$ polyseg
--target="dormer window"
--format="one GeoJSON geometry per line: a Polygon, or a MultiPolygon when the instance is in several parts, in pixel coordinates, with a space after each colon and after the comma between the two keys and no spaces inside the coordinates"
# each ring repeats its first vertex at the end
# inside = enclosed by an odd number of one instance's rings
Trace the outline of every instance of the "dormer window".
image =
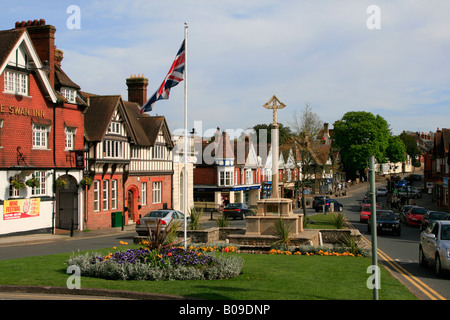
{"type": "Polygon", "coordinates": [[[4,80],[4,92],[22,95],[28,95],[28,74],[16,71],[8,70],[5,71],[4,80]]]}
{"type": "Polygon", "coordinates": [[[76,101],[76,90],[71,88],[66,87],[62,87],[60,93],[66,98],[68,102],[73,103],[77,102],[76,101]]]}

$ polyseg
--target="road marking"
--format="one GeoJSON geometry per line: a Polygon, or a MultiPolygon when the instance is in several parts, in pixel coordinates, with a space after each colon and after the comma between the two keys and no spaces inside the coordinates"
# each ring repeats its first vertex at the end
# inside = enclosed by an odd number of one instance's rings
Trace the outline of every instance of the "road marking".
{"type": "MultiPolygon", "coordinates": [[[[393,259],[377,247],[377,252],[380,257],[401,275],[419,290],[432,300],[447,300],[442,296],[409,272],[400,265],[398,264],[397,259],[393,259]]],[[[363,241],[365,241],[371,248],[372,244],[366,237],[362,236],[363,241]]],[[[350,221],[346,221],[350,228],[354,228],[350,221]]]]}
{"type": "MultiPolygon", "coordinates": [[[[377,249],[378,255],[394,269],[402,276],[407,280],[428,297],[432,300],[446,300],[445,298],[431,288],[409,272],[400,265],[393,259],[386,254],[386,253],[379,249],[377,249]]],[[[363,240],[367,242],[367,244],[371,246],[371,242],[367,238],[363,237],[363,240]]]]}

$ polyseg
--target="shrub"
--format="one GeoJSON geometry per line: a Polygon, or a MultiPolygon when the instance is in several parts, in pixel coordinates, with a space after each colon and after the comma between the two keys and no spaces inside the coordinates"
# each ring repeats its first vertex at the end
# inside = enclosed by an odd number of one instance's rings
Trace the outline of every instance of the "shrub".
{"type": "Polygon", "coordinates": [[[218,227],[228,227],[229,223],[229,220],[226,215],[222,214],[220,217],[215,220],[217,224],[218,227]]]}
{"type": "Polygon", "coordinates": [[[188,226],[189,230],[201,230],[202,228],[201,224],[200,223],[200,219],[203,213],[203,209],[201,209],[191,208],[190,214],[190,218],[188,226]]]}
{"type": "Polygon", "coordinates": [[[343,213],[335,213],[333,216],[333,220],[335,225],[337,229],[342,229],[344,226],[345,221],[345,217],[344,217],[343,213]]]}
{"type": "Polygon", "coordinates": [[[291,233],[289,229],[289,227],[282,218],[279,218],[274,224],[274,229],[276,233],[277,239],[274,243],[275,244],[279,244],[289,246],[290,244],[290,239],[291,233]]]}
{"type": "Polygon", "coordinates": [[[182,248],[167,247],[160,250],[151,250],[146,248],[134,249],[130,249],[124,252],[109,253],[106,257],[95,253],[72,255],[67,262],[68,265],[77,265],[80,269],[83,276],[95,277],[107,279],[122,280],[197,280],[207,280],[236,277],[240,274],[243,264],[243,259],[236,256],[225,256],[222,254],[211,253],[205,254],[191,250],[185,250],[182,248]]]}

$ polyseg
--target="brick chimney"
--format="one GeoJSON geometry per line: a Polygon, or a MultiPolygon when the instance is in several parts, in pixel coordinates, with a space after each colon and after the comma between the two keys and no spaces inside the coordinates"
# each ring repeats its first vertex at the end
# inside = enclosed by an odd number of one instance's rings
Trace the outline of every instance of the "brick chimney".
{"type": "Polygon", "coordinates": [[[126,82],[128,89],[128,101],[130,102],[134,102],[142,106],[147,102],[147,87],[149,82],[147,78],[145,78],[143,74],[141,75],[131,75],[129,79],[127,77],[126,82]]]}
{"type": "Polygon", "coordinates": [[[16,22],[15,27],[18,28],[26,28],[30,36],[34,46],[40,59],[43,64],[47,60],[52,71],[49,74],[49,79],[52,86],[54,88],[55,75],[54,71],[55,61],[55,36],[56,28],[50,25],[46,25],[44,18],[39,20],[16,22]]]}

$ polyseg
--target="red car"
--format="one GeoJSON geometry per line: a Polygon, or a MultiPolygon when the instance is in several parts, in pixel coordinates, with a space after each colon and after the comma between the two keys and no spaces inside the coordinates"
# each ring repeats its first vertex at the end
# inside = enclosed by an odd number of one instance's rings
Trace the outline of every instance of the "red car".
{"type": "Polygon", "coordinates": [[[422,207],[413,207],[408,211],[406,212],[405,217],[405,224],[406,224],[410,226],[420,226],[424,215],[428,210],[422,207]]]}
{"type": "MultiPolygon", "coordinates": [[[[361,208],[360,213],[360,222],[365,222],[367,223],[371,214],[371,205],[365,205],[361,208]]],[[[380,206],[376,205],[376,208],[379,209],[379,207],[380,206]]]]}

